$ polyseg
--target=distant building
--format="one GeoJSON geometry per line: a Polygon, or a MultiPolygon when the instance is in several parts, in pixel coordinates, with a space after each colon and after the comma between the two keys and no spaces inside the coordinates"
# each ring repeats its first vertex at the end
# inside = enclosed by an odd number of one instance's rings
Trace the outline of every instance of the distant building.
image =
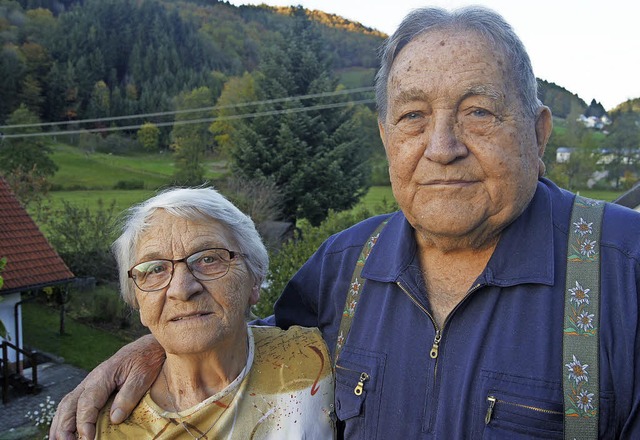
{"type": "Polygon", "coordinates": [[[577,119],[577,121],[582,123],[585,127],[594,129],[599,130],[603,130],[606,126],[611,124],[611,119],[606,115],[601,116],[601,117],[580,115],[577,119]]]}
{"type": "Polygon", "coordinates": [[[556,163],[565,163],[569,161],[573,149],[565,147],[559,147],[556,151],[556,163]]]}

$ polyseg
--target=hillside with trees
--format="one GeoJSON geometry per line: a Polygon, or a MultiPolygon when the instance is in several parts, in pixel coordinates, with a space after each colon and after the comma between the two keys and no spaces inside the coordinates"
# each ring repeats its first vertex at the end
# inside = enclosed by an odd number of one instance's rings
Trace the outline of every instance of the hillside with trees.
{"type": "Polygon", "coordinates": [[[351,163],[352,158],[373,156],[380,143],[356,134],[369,131],[362,124],[375,125],[370,87],[382,34],[336,16],[294,8],[236,7],[219,1],[109,0],[66,1],[0,1],[0,122],[4,135],[1,153],[8,157],[30,145],[39,145],[39,159],[24,163],[5,162],[3,172],[8,175],[19,168],[25,187],[35,189],[37,180],[52,175],[53,167],[41,165],[48,152],[43,137],[25,131],[54,132],[58,140],[78,146],[89,154],[95,151],[126,154],[141,150],[173,153],[175,167],[174,184],[201,184],[205,179],[204,158],[212,156],[229,161],[229,167],[242,178],[267,182],[281,195],[282,219],[310,218],[315,224],[325,217],[329,209],[341,210],[352,206],[369,184],[369,162],[365,159],[359,167],[351,163]],[[227,114],[238,128],[231,143],[221,120],[211,128],[211,122],[225,117],[225,111],[214,109],[226,90],[227,114]],[[364,88],[358,95],[347,94],[337,75],[352,71],[349,87],[364,88]],[[252,92],[231,89],[244,80],[256,85],[252,92]],[[264,168],[251,171],[251,156],[244,154],[248,148],[264,168]],[[319,175],[313,182],[302,182],[301,172],[319,175]],[[274,156],[290,129],[289,146],[274,156]],[[279,166],[291,159],[288,173],[279,166]],[[270,102],[290,96],[291,101],[270,102]],[[316,108],[312,111],[301,111],[308,106],[316,108]],[[288,157],[283,151],[300,154],[288,157]]]}

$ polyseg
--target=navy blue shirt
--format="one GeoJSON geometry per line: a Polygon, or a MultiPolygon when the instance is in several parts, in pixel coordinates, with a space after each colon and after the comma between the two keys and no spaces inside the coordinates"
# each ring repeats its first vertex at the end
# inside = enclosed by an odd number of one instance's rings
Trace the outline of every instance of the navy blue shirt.
{"type": "MultiPolygon", "coordinates": [[[[342,436],[351,440],[498,438],[562,438],[563,420],[562,376],[567,369],[562,362],[563,316],[567,244],[573,195],[541,178],[534,198],[523,214],[504,230],[492,257],[464,300],[451,312],[441,329],[432,318],[418,259],[414,230],[401,212],[386,216],[390,219],[361,272],[366,281],[348,339],[336,365],[336,411],[342,436]],[[354,391],[364,372],[363,392],[358,396],[354,391]],[[435,343],[438,356],[429,356],[435,343]]],[[[600,438],[640,438],[640,356],[638,287],[640,280],[640,213],[608,203],[604,215],[601,243],[600,390],[600,438]]],[[[274,307],[276,324],[284,328],[294,324],[319,328],[333,353],[352,272],[363,245],[385,216],[370,218],[328,239],[293,278],[274,307]]]]}

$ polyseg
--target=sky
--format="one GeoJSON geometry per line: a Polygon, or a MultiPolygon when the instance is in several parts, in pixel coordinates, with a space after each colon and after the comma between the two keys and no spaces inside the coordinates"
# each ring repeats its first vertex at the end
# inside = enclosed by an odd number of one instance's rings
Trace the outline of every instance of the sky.
{"type": "Polygon", "coordinates": [[[413,9],[425,6],[435,6],[453,8],[475,4],[486,6],[501,14],[513,27],[527,49],[537,77],[556,84],[576,94],[588,104],[594,99],[602,104],[607,111],[627,100],[640,97],[640,31],[640,0],[539,0],[526,2],[518,0],[478,0],[474,1],[444,0],[419,1],[413,0],[230,0],[230,4],[266,4],[274,6],[301,5],[308,9],[315,9],[335,14],[389,34],[393,32],[404,16],[413,9]]]}

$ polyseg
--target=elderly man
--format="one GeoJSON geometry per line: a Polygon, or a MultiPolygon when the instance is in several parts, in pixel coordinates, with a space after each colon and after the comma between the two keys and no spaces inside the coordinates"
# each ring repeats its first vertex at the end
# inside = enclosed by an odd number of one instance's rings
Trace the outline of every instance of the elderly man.
{"type": "MultiPolygon", "coordinates": [[[[275,306],[275,324],[285,328],[294,324],[319,327],[336,360],[335,409],[341,432],[347,439],[562,438],[565,415],[563,385],[566,376],[580,385],[598,383],[591,366],[574,357],[569,364],[562,359],[568,240],[572,229],[592,226],[570,220],[574,196],[542,178],[544,167],[541,158],[552,127],[550,110],[538,101],[536,81],[526,51],[509,25],[498,15],[483,8],[467,8],[452,12],[428,8],[411,12],[386,44],[376,82],[380,131],[389,161],[393,191],[401,212],[369,219],[328,239],[294,277],[275,306]]],[[[599,399],[582,387],[570,416],[587,419],[599,414],[597,425],[585,431],[595,438],[640,438],[640,329],[638,325],[638,285],[640,281],[640,215],[616,206],[605,206],[600,245],[601,273],[599,322],[599,399]]],[[[51,433],[60,435],[73,428],[76,399],[82,395],[77,422],[84,433],[92,434],[92,404],[98,407],[109,392],[96,384],[107,381],[121,383],[125,378],[107,373],[107,365],[63,403],[51,433]]],[[[127,413],[141,391],[127,386],[113,405],[127,413]]],[[[589,303],[590,288],[577,282],[571,293],[581,308],[589,303]]],[[[581,326],[587,329],[594,314],[585,313],[581,326]]]]}

